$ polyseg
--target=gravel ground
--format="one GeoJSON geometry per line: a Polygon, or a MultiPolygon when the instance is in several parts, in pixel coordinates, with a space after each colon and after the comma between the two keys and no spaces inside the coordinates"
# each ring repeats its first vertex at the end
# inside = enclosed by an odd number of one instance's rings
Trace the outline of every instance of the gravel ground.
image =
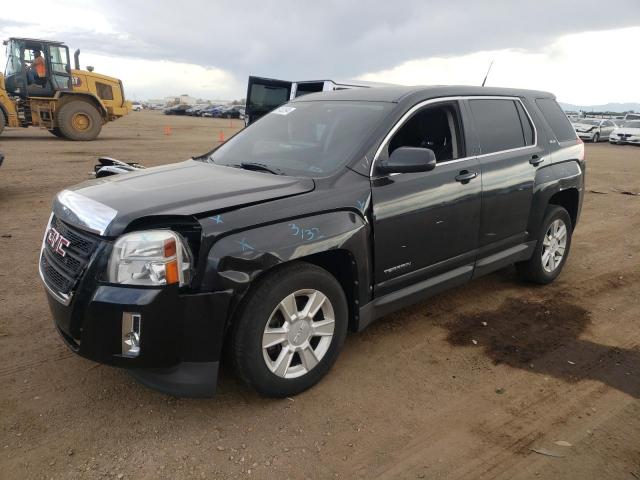
{"type": "Polygon", "coordinates": [[[567,266],[557,282],[544,288],[521,284],[511,267],[381,319],[363,333],[351,335],[339,360],[326,379],[313,389],[289,400],[262,399],[236,382],[231,372],[223,371],[217,397],[210,399],[177,399],[140,387],[126,372],[87,361],[69,352],[54,330],[37,270],[37,257],[53,194],[67,186],[87,179],[98,154],[153,166],[179,161],[206,150],[241,127],[241,121],[167,117],[155,112],[138,112],[106,126],[99,140],[87,143],[62,141],[39,129],[7,129],[0,137],[0,149],[7,157],[0,171],[0,420],[0,477],[9,479],[178,478],[361,478],[640,479],[640,197],[620,192],[640,192],[640,148],[602,144],[586,146],[588,191],[567,266]]]}

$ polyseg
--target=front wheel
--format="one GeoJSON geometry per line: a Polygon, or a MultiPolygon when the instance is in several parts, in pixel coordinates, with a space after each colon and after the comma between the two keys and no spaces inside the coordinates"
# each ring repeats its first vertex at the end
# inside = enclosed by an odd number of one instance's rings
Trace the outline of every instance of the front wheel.
{"type": "Polygon", "coordinates": [[[343,345],[347,333],[348,313],[346,298],[340,285],[333,276],[323,269],[307,263],[296,263],[279,269],[263,277],[248,295],[237,317],[230,347],[236,370],[241,380],[263,395],[273,397],[284,397],[297,394],[313,386],[323,378],[334,363],[343,345]]]}
{"type": "Polygon", "coordinates": [[[4,113],[2,109],[0,109],[0,134],[2,133],[5,127],[6,123],[6,119],[4,113]]]}
{"type": "Polygon", "coordinates": [[[593,144],[594,143],[598,143],[600,139],[600,137],[599,133],[595,133],[592,139],[593,144]]]}
{"type": "Polygon", "coordinates": [[[57,119],[58,129],[65,138],[78,141],[87,141],[95,139],[100,133],[102,126],[102,118],[96,107],[86,101],[80,100],[71,100],[60,107],[57,114],[57,119]]]}
{"type": "Polygon", "coordinates": [[[532,257],[527,261],[516,264],[517,272],[526,280],[540,284],[547,284],[552,282],[560,273],[567,259],[570,250],[573,226],[569,214],[563,207],[550,205],[547,209],[532,257]]]}

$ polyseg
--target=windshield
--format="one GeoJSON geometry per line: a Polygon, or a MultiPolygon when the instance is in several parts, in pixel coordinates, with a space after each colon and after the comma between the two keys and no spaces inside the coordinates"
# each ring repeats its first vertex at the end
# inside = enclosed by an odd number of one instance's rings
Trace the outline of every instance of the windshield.
{"type": "Polygon", "coordinates": [[[295,176],[322,176],[332,173],[347,163],[366,140],[368,135],[388,111],[393,108],[393,104],[379,102],[315,101],[313,102],[295,102],[284,105],[266,115],[250,127],[240,132],[210,155],[209,161],[218,164],[232,166],[241,166],[245,164],[258,164],[274,172],[295,176]]]}
{"type": "Polygon", "coordinates": [[[624,125],[625,128],[640,128],[640,121],[628,121],[630,122],[626,122],[624,125]]]}
{"type": "Polygon", "coordinates": [[[574,123],[593,125],[598,125],[600,124],[600,120],[581,119],[574,123]]]}

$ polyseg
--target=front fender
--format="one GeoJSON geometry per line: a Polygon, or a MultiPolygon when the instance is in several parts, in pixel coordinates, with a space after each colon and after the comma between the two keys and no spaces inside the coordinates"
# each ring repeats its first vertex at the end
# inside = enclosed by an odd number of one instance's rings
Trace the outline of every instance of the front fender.
{"type": "Polygon", "coordinates": [[[370,227],[363,217],[352,211],[338,211],[294,219],[243,230],[223,237],[215,242],[207,254],[205,269],[201,286],[202,290],[234,290],[236,298],[243,295],[254,280],[268,270],[283,263],[333,251],[346,251],[352,259],[356,284],[355,298],[358,303],[366,302],[369,294],[370,248],[370,227]]]}

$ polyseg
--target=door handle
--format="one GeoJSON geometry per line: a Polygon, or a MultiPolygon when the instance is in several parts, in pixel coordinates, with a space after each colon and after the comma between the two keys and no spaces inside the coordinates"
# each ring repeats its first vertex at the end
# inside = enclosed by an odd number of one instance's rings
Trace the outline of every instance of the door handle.
{"type": "Polygon", "coordinates": [[[455,178],[455,180],[461,183],[467,183],[478,176],[478,172],[463,170],[459,172],[459,173],[455,178]]]}
{"type": "Polygon", "coordinates": [[[543,162],[544,161],[544,157],[540,157],[536,154],[533,154],[529,162],[531,165],[536,166],[543,162]]]}

